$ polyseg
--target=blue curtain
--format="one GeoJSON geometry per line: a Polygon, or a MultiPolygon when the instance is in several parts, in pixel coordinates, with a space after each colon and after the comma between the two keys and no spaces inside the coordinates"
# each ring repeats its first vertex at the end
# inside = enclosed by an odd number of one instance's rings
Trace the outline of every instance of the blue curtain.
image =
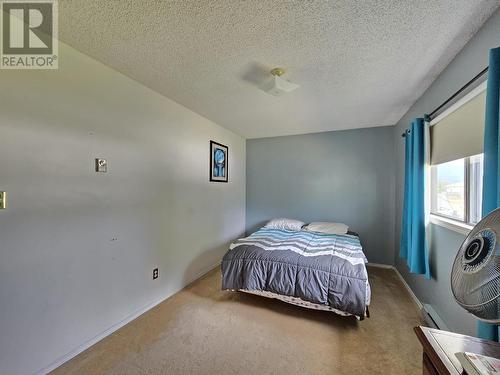
{"type": "MultiPolygon", "coordinates": [[[[484,164],[483,187],[482,213],[483,217],[500,206],[500,189],[499,185],[500,173],[500,102],[500,47],[490,50],[486,103],[484,143],[484,164]]],[[[478,327],[478,335],[482,338],[499,341],[499,326],[479,322],[478,327]]]]}
{"type": "Polygon", "coordinates": [[[426,148],[425,123],[423,118],[417,118],[412,121],[410,129],[405,132],[405,170],[404,201],[402,217],[402,227],[400,249],[400,257],[406,260],[411,273],[422,274],[427,278],[430,278],[427,243],[425,233],[425,159],[426,148]]]}

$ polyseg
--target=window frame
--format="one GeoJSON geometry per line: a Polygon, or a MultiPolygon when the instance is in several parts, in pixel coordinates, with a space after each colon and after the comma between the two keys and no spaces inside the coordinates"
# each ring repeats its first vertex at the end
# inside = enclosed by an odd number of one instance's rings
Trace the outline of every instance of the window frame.
{"type": "MultiPolygon", "coordinates": [[[[432,183],[433,175],[431,171],[430,176],[430,200],[429,211],[431,216],[447,219],[447,221],[452,221],[463,224],[472,228],[475,224],[471,222],[470,218],[471,208],[470,210],[471,199],[470,195],[471,191],[470,187],[471,179],[471,156],[462,158],[464,166],[464,219],[462,220],[452,216],[447,215],[437,212],[433,211],[433,204],[432,206],[433,199],[432,195],[433,191],[432,183]]],[[[429,167],[432,168],[433,164],[429,167]]]]}
{"type": "MultiPolygon", "coordinates": [[[[467,235],[473,228],[475,224],[469,223],[470,217],[470,157],[466,157],[467,160],[464,163],[465,172],[464,177],[465,210],[464,221],[437,213],[432,212],[432,188],[431,184],[432,174],[430,170],[427,175],[429,180],[425,189],[429,189],[428,196],[428,205],[429,221],[434,224],[444,227],[462,234],[467,235]]],[[[444,118],[486,90],[488,81],[486,78],[483,82],[445,109],[434,118],[431,121],[429,125],[434,126],[440,122],[444,118]]],[[[433,167],[429,164],[429,168],[433,167]]]]}
{"type": "Polygon", "coordinates": [[[464,235],[468,235],[473,228],[473,225],[467,224],[453,219],[449,219],[443,216],[434,215],[430,213],[429,218],[430,223],[446,228],[464,235]]]}

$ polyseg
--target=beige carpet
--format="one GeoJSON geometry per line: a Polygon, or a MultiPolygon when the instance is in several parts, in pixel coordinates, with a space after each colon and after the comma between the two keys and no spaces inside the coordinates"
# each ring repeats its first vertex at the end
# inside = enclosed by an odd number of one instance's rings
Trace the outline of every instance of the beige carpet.
{"type": "Polygon", "coordinates": [[[220,271],[216,269],[191,285],[57,369],[54,374],[309,374],[421,374],[421,349],[412,328],[421,323],[417,308],[394,271],[386,269],[369,268],[372,293],[371,318],[359,322],[351,317],[341,317],[329,312],[313,311],[257,296],[238,293],[220,291],[220,271]]]}

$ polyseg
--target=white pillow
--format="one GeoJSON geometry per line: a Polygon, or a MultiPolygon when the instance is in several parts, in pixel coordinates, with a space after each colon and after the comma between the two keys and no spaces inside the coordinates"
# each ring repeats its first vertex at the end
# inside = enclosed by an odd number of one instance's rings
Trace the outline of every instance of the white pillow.
{"type": "Polygon", "coordinates": [[[313,222],[309,224],[303,229],[309,231],[322,233],[329,234],[347,234],[349,227],[345,224],[341,223],[319,222],[313,222]]]}
{"type": "Polygon", "coordinates": [[[305,223],[301,221],[292,219],[282,218],[277,218],[270,220],[265,226],[265,228],[274,229],[286,230],[291,231],[300,231],[302,227],[305,223]]]}

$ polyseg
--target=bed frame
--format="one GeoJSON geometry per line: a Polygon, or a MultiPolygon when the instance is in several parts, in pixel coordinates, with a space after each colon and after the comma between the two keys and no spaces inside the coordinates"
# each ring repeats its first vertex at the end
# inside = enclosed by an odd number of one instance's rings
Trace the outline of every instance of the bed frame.
{"type": "MultiPolygon", "coordinates": [[[[316,310],[327,311],[335,313],[342,316],[352,316],[352,314],[330,307],[331,306],[316,304],[311,302],[305,301],[299,298],[290,296],[286,296],[266,291],[258,291],[239,289],[238,291],[250,294],[266,297],[266,298],[277,299],[283,302],[310,309],[316,310]]],[[[370,316],[369,311],[367,305],[365,316],[363,316],[355,316],[357,320],[364,320],[364,318],[370,316]]]]}

